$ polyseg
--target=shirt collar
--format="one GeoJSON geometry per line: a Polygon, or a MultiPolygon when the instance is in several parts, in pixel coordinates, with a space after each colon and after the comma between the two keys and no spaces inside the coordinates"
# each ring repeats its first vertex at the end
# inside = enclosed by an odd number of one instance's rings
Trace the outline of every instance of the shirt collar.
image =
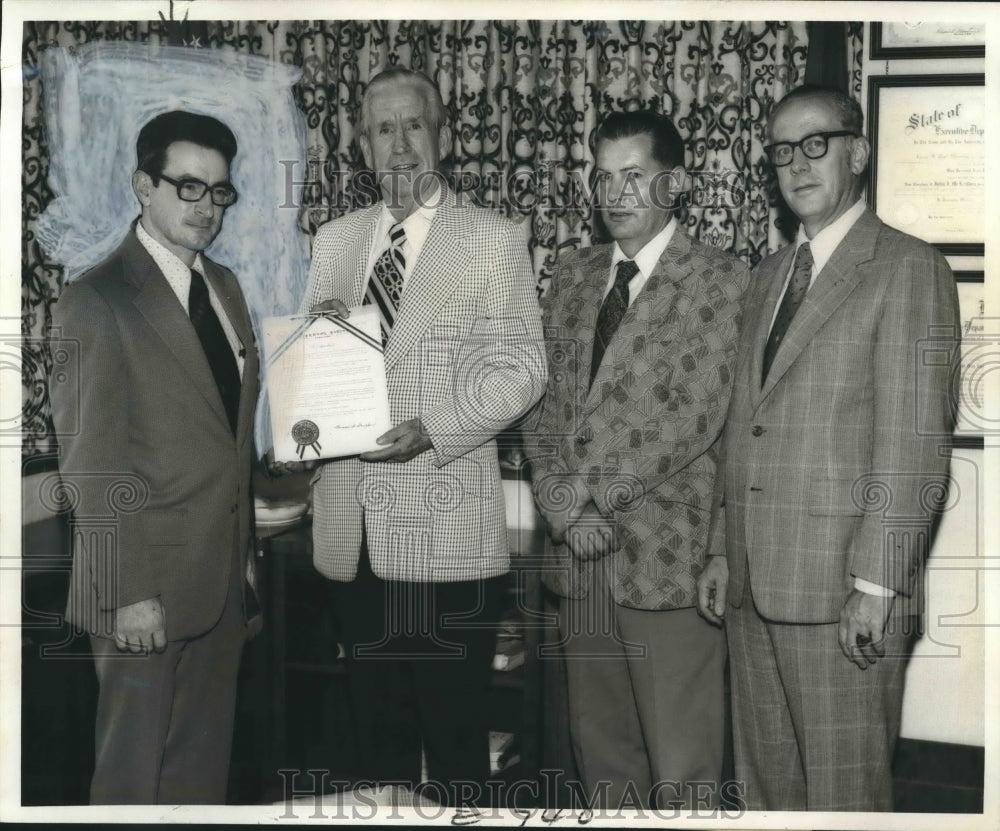
{"type": "Polygon", "coordinates": [[[617,241],[614,243],[612,257],[612,274],[619,262],[630,259],[634,261],[644,278],[648,278],[652,273],[675,232],[677,225],[676,219],[672,216],[666,226],[659,232],[632,258],[628,258],[621,249],[617,241]]]}
{"type": "MultiPolygon", "coordinates": [[[[429,227],[444,196],[440,184],[435,182],[435,189],[431,196],[425,202],[418,202],[416,209],[400,222],[408,238],[415,227],[420,226],[429,227]]],[[[380,219],[380,230],[386,237],[390,230],[397,222],[389,210],[387,205],[383,200],[382,207],[382,213],[380,219]]]]}
{"type": "Polygon", "coordinates": [[[857,202],[832,223],[821,230],[810,240],[806,235],[804,226],[800,225],[796,239],[796,248],[804,242],[809,242],[814,264],[814,274],[819,274],[833,253],[862,214],[866,208],[864,200],[859,198],[857,202]]]}
{"type": "MultiPolygon", "coordinates": [[[[136,234],[137,238],[153,259],[162,272],[167,273],[181,270],[185,272],[189,271],[189,267],[178,257],[155,239],[145,230],[140,218],[136,223],[136,234]]],[[[199,251],[191,268],[203,276],[205,272],[199,251]]]]}

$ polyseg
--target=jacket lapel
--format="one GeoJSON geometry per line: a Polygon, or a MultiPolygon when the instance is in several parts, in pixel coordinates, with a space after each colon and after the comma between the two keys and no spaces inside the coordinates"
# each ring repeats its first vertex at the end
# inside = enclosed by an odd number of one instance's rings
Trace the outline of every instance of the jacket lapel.
{"type": "Polygon", "coordinates": [[[823,325],[856,287],[862,278],[861,264],[872,259],[880,222],[873,212],[866,210],[837,247],[810,288],[789,327],[785,337],[774,358],[770,371],[761,388],[761,401],[767,396],[823,325]]]}
{"type": "Polygon", "coordinates": [[[248,417],[256,406],[256,382],[258,370],[258,361],[253,332],[246,307],[240,295],[240,287],[235,278],[229,276],[203,254],[202,261],[206,274],[206,278],[215,292],[239,340],[244,360],[239,411],[237,422],[238,428],[249,423],[248,417]]]}
{"type": "Polygon", "coordinates": [[[132,231],[122,247],[124,275],[139,290],[132,302],[191,378],[193,387],[198,391],[228,429],[228,420],[216,385],[199,339],[187,315],[159,268],[132,231]]]}
{"type": "Polygon", "coordinates": [[[467,215],[457,206],[455,196],[449,191],[444,194],[441,205],[437,209],[422,250],[406,283],[391,336],[385,351],[386,369],[390,368],[417,343],[436,319],[439,309],[457,290],[467,273],[472,257],[462,240],[469,238],[471,230],[467,215]]]}
{"type": "Polygon", "coordinates": [[[769,268],[757,271],[755,279],[751,283],[751,290],[760,298],[758,302],[747,302],[745,308],[755,310],[756,316],[745,321],[747,336],[745,341],[750,349],[749,360],[749,381],[748,386],[752,406],[756,409],[761,401],[763,355],[771,327],[771,321],[794,254],[794,247],[790,245],[778,253],[777,257],[769,268]]]}
{"type": "Polygon", "coordinates": [[[574,395],[577,406],[584,407],[591,389],[588,385],[590,374],[596,328],[596,322],[610,271],[613,247],[608,244],[593,247],[588,258],[579,262],[570,274],[571,278],[566,286],[560,286],[560,294],[567,298],[561,305],[563,312],[563,321],[554,321],[558,326],[560,322],[567,335],[576,346],[576,381],[574,395]]]}
{"type": "Polygon", "coordinates": [[[333,273],[350,275],[350,295],[344,302],[350,307],[363,304],[368,276],[368,262],[374,243],[374,238],[382,212],[382,203],[380,202],[358,215],[358,231],[345,230],[343,237],[345,245],[340,251],[339,262],[333,262],[333,273]]]}
{"type": "MultiPolygon", "coordinates": [[[[678,286],[693,273],[693,267],[689,256],[691,249],[690,239],[678,225],[639,295],[632,301],[610,343],[586,399],[584,414],[590,414],[614,386],[605,382],[617,380],[616,364],[619,356],[628,357],[634,352],[635,344],[649,339],[653,331],[663,327],[670,329],[676,318],[675,302],[678,286]]],[[[603,271],[594,314],[595,328],[597,314],[603,299],[602,293],[610,273],[611,246],[609,246],[607,262],[603,271]]],[[[587,367],[589,372],[590,355],[587,355],[587,367]]]]}

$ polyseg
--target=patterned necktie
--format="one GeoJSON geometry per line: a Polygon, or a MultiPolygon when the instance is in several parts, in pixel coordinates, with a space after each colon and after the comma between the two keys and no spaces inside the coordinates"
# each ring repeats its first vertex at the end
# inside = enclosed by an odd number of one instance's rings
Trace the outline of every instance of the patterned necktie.
{"type": "Polygon", "coordinates": [[[629,282],[639,271],[638,266],[632,260],[623,260],[617,264],[614,284],[602,304],[597,319],[590,374],[590,383],[591,387],[606,351],[629,305],[629,282]]]}
{"type": "Polygon", "coordinates": [[[379,312],[383,347],[387,343],[389,335],[394,325],[395,315],[399,305],[403,288],[403,275],[405,268],[405,260],[402,249],[405,239],[405,231],[401,223],[395,223],[390,230],[390,241],[388,247],[381,253],[374,266],[372,276],[369,281],[363,303],[377,305],[379,312]]]}
{"type": "Polygon", "coordinates": [[[196,271],[191,268],[191,283],[189,293],[189,316],[198,336],[222,400],[232,432],[235,436],[239,404],[241,382],[236,358],[219,319],[211,305],[205,279],[196,271]]]}
{"type": "Polygon", "coordinates": [[[762,383],[767,377],[774,358],[793,318],[801,304],[809,287],[812,270],[814,262],[808,241],[797,249],[791,278],[782,300],[764,351],[762,377],[762,383]]]}

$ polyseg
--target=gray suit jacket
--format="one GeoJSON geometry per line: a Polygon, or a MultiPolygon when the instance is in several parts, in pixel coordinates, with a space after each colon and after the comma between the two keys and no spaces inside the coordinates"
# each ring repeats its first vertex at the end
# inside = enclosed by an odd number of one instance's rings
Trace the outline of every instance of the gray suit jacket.
{"type": "Polygon", "coordinates": [[[258,360],[247,307],[234,274],[203,256],[206,273],[246,351],[237,432],[233,437],[215,382],[195,330],[159,268],[131,230],[125,241],[108,259],[65,288],[54,310],[54,332],[79,352],[64,364],[67,377],[52,385],[53,418],[61,446],[60,473],[74,510],[74,559],[67,619],[97,635],[111,635],[111,609],[158,596],[164,606],[168,640],[189,638],[207,632],[221,615],[229,584],[230,568],[235,556],[243,569],[251,544],[251,498],[252,422],[258,387],[258,360]]]}
{"type": "MultiPolygon", "coordinates": [[[[775,357],[768,378],[761,384],[762,358],[776,304],[793,255],[791,245],[759,263],[747,296],[745,321],[733,395],[725,427],[709,551],[729,557],[728,602],[740,605],[748,578],[760,613],[775,621],[813,623],[835,622],[856,576],[912,597],[921,564],[932,542],[936,515],[946,495],[953,416],[951,386],[957,376],[959,323],[956,283],[944,258],[930,246],[883,223],[867,210],[847,234],[808,292],[775,357]]],[[[901,599],[896,606],[918,611],[901,599]]]]}

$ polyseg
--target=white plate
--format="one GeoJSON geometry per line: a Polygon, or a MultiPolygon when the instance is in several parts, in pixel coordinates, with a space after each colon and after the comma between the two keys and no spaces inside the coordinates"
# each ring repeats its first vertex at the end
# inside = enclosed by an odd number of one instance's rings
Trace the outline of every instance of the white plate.
{"type": "Polygon", "coordinates": [[[309,507],[308,503],[296,503],[284,504],[255,501],[255,508],[256,522],[257,526],[271,527],[296,521],[305,514],[309,507]]]}

